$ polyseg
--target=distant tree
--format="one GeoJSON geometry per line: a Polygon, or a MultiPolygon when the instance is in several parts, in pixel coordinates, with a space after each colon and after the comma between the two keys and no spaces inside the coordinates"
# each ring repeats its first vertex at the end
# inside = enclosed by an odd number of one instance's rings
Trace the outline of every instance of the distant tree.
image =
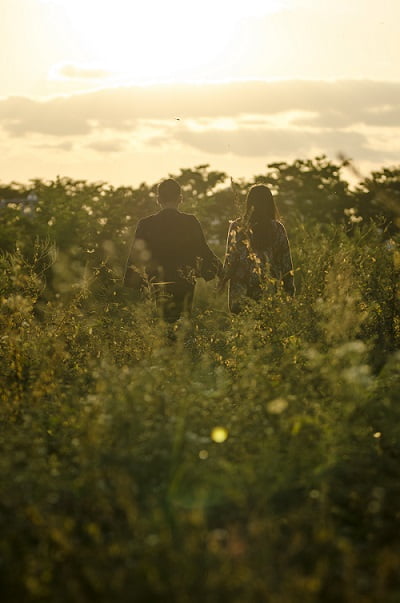
{"type": "Polygon", "coordinates": [[[379,171],[375,171],[361,182],[354,193],[354,203],[358,214],[362,217],[364,221],[371,220],[380,220],[382,225],[386,230],[388,234],[392,234],[400,229],[400,165],[399,167],[385,168],[379,171]]]}
{"type": "Polygon", "coordinates": [[[21,196],[26,194],[26,188],[22,185],[16,183],[12,183],[9,185],[5,185],[0,186],[0,201],[7,201],[21,196]]]}
{"type": "Polygon", "coordinates": [[[292,163],[282,162],[268,164],[266,174],[254,176],[254,182],[264,183],[270,186],[276,195],[278,205],[286,220],[290,221],[292,216],[300,217],[305,220],[314,220],[320,222],[337,222],[344,219],[344,210],[351,206],[351,196],[348,182],[342,178],[342,170],[347,164],[346,159],[336,163],[327,159],[326,156],[320,156],[313,159],[304,160],[298,159],[292,163]]]}
{"type": "MultiPolygon", "coordinates": [[[[122,274],[129,247],[137,222],[141,217],[157,211],[156,186],[142,183],[137,187],[114,187],[104,182],[90,182],[63,177],[51,181],[33,180],[27,185],[13,183],[0,186],[0,251],[13,252],[17,247],[26,259],[30,259],[34,256],[38,241],[57,250],[57,261],[48,280],[66,279],[66,286],[83,278],[85,274],[107,272],[117,279],[122,274]],[[33,190],[38,202],[27,212],[11,200],[26,197],[33,190]]],[[[304,222],[334,223],[343,222],[360,224],[373,220],[384,226],[386,235],[400,228],[400,168],[387,168],[374,172],[352,191],[342,175],[343,168],[349,165],[348,160],[333,162],[323,156],[312,159],[269,164],[265,173],[254,177],[251,181],[237,180],[233,186],[226,172],[212,170],[208,164],[182,169],[174,176],[181,184],[184,195],[183,210],[194,213],[202,223],[206,236],[216,253],[222,258],[229,222],[242,214],[246,192],[255,182],[268,184],[276,196],[279,208],[289,228],[299,219],[304,222]]]]}

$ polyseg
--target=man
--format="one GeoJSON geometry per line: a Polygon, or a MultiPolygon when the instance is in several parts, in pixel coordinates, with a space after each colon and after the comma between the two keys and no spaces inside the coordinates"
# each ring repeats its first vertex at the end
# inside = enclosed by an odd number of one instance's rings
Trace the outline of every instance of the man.
{"type": "Polygon", "coordinates": [[[178,207],[182,199],[181,186],[173,179],[168,179],[158,184],[158,202],[161,207],[159,212],[142,219],[138,223],[127,265],[124,281],[125,286],[142,291],[148,283],[155,294],[156,301],[165,320],[170,323],[177,321],[184,312],[191,313],[196,277],[202,277],[206,280],[210,280],[221,273],[222,264],[207,245],[201,226],[196,217],[179,211],[178,207]]]}

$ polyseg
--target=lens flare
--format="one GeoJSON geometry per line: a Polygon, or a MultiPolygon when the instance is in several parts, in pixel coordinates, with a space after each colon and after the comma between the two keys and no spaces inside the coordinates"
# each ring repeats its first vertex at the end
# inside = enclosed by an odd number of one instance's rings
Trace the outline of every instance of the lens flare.
{"type": "Polygon", "coordinates": [[[225,442],[228,437],[228,431],[225,427],[217,426],[212,429],[211,434],[211,439],[216,443],[221,443],[225,442]]]}

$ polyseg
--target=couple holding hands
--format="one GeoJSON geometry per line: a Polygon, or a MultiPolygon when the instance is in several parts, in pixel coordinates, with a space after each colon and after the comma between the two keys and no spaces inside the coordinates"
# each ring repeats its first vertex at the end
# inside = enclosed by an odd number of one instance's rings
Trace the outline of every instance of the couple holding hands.
{"type": "Polygon", "coordinates": [[[180,212],[178,208],[183,196],[179,183],[173,179],[167,179],[158,184],[158,202],[161,208],[159,212],[142,219],[138,222],[124,277],[124,285],[140,292],[152,290],[165,322],[174,323],[184,314],[190,314],[196,281],[199,276],[207,281],[219,277],[218,288],[221,292],[229,282],[228,304],[231,312],[238,313],[245,307],[248,299],[259,300],[267,290],[274,290],[280,282],[288,294],[293,296],[295,291],[291,253],[285,228],[278,218],[278,212],[270,189],[262,184],[252,186],[247,196],[245,216],[231,222],[228,233],[225,257],[223,264],[208,246],[201,225],[194,215],[180,212]]]}

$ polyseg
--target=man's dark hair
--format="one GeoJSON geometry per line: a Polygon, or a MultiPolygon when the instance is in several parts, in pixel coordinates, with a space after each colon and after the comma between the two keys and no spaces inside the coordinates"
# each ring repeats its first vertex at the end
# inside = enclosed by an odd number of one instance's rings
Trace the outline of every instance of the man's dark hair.
{"type": "Polygon", "coordinates": [[[178,202],[181,194],[181,187],[177,181],[171,178],[170,178],[161,182],[158,186],[158,194],[160,203],[178,202]]]}

